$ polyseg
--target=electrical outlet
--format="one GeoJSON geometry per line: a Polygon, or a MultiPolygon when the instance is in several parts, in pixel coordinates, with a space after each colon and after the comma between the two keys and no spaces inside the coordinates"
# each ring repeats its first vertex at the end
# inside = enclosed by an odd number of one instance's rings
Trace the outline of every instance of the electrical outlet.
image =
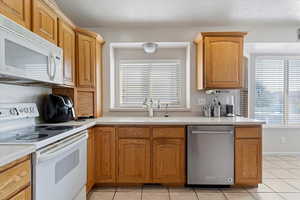
{"type": "Polygon", "coordinates": [[[286,144],[287,142],[286,137],[281,137],[280,141],[281,143],[282,144],[286,144]]]}

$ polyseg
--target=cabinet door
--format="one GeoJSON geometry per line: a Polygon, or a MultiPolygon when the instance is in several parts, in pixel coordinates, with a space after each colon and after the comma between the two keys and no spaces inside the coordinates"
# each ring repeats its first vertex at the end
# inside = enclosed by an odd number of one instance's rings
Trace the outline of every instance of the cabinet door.
{"type": "Polygon", "coordinates": [[[22,191],[10,199],[11,200],[29,200],[33,199],[31,197],[31,187],[28,187],[22,191]]]}
{"type": "Polygon", "coordinates": [[[173,183],[184,184],[185,180],[185,154],[184,139],[155,139],[153,143],[153,160],[152,164],[153,168],[153,181],[156,183],[173,183]]]}
{"type": "Polygon", "coordinates": [[[77,60],[78,58],[77,65],[77,85],[78,87],[87,88],[94,88],[95,86],[95,75],[96,71],[95,66],[96,58],[95,60],[96,43],[95,39],[85,35],[81,34],[77,34],[77,60]]]}
{"type": "Polygon", "coordinates": [[[33,3],[33,32],[37,33],[37,34],[55,44],[57,44],[57,30],[58,24],[57,22],[58,18],[55,12],[50,8],[43,2],[40,0],[34,0],[33,3]]]}
{"type": "Polygon", "coordinates": [[[205,88],[209,89],[228,88],[243,88],[243,37],[219,37],[205,37],[204,42],[204,58],[205,88]]]}
{"type": "Polygon", "coordinates": [[[64,21],[59,20],[59,45],[63,50],[63,59],[64,57],[63,64],[63,72],[64,84],[71,86],[75,86],[75,34],[74,30],[70,26],[63,22],[64,21]]]}
{"type": "Polygon", "coordinates": [[[116,167],[115,163],[116,155],[115,144],[116,140],[115,133],[115,128],[111,127],[97,127],[94,129],[95,139],[95,172],[96,178],[95,182],[98,183],[115,183],[116,177],[116,167]]]}
{"type": "Polygon", "coordinates": [[[88,131],[88,141],[87,146],[88,144],[87,151],[88,155],[87,156],[87,182],[86,189],[88,193],[92,188],[95,182],[95,145],[94,129],[92,128],[91,127],[88,131]]]}
{"type": "Polygon", "coordinates": [[[90,91],[78,90],[77,88],[77,113],[78,117],[89,117],[94,116],[95,98],[94,94],[96,93],[94,91],[90,91]]]}
{"type": "Polygon", "coordinates": [[[0,13],[11,19],[21,25],[29,29],[31,28],[31,0],[0,0],[0,13]]]}
{"type": "Polygon", "coordinates": [[[118,183],[146,183],[150,182],[150,140],[144,139],[119,139],[118,144],[118,183]]]}
{"type": "Polygon", "coordinates": [[[252,185],[256,185],[262,182],[262,160],[261,139],[236,139],[235,144],[235,180],[236,184],[252,185]]]}

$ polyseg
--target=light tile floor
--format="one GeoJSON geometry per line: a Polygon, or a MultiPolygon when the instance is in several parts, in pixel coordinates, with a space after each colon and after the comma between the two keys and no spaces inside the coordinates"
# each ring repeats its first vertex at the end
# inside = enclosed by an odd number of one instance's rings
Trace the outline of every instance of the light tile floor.
{"type": "Polygon", "coordinates": [[[89,196],[88,200],[300,200],[300,156],[264,156],[263,161],[263,184],[261,184],[256,188],[216,188],[216,189],[196,187],[190,188],[186,188],[155,186],[131,187],[100,187],[93,189],[89,196]]]}

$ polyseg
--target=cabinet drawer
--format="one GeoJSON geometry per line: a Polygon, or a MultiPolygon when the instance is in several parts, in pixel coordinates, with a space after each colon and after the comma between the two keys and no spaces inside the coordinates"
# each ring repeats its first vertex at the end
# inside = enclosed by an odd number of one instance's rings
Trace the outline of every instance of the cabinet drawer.
{"type": "Polygon", "coordinates": [[[261,127],[237,127],[235,130],[235,137],[238,138],[261,138],[261,127]]]}
{"type": "Polygon", "coordinates": [[[29,187],[25,189],[10,199],[11,200],[31,200],[31,187],[29,187]]]}
{"type": "Polygon", "coordinates": [[[5,171],[0,174],[0,195],[1,199],[5,199],[11,196],[25,187],[30,185],[31,175],[31,165],[30,160],[28,160],[15,166],[5,171]]]}
{"type": "Polygon", "coordinates": [[[156,138],[184,138],[185,136],[185,128],[183,127],[162,127],[158,128],[153,128],[153,137],[156,138]]]}
{"type": "Polygon", "coordinates": [[[150,128],[144,127],[122,127],[118,128],[118,137],[121,138],[149,138],[150,136],[150,128]]]}

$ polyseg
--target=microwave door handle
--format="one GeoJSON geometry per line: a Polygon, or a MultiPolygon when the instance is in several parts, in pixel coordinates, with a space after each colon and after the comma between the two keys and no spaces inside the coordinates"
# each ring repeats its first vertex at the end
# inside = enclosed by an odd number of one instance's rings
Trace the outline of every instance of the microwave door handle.
{"type": "Polygon", "coordinates": [[[75,141],[75,139],[68,142],[65,143],[67,144],[63,144],[54,149],[51,149],[51,153],[37,153],[37,162],[38,164],[43,163],[67,152],[73,148],[75,146],[85,140],[87,140],[88,136],[89,135],[84,135],[77,139],[75,141]]]}
{"type": "Polygon", "coordinates": [[[49,65],[49,69],[50,67],[49,74],[50,80],[51,80],[53,81],[55,77],[56,71],[55,60],[53,55],[50,55],[50,57],[49,62],[50,60],[49,65]]]}
{"type": "Polygon", "coordinates": [[[47,73],[50,79],[51,79],[51,59],[52,58],[48,57],[48,64],[47,69],[47,73]]]}
{"type": "Polygon", "coordinates": [[[52,62],[53,65],[51,66],[53,69],[53,73],[51,77],[52,80],[56,79],[55,78],[57,67],[55,58],[53,55],[51,56],[52,60],[53,64],[52,62]]]}

